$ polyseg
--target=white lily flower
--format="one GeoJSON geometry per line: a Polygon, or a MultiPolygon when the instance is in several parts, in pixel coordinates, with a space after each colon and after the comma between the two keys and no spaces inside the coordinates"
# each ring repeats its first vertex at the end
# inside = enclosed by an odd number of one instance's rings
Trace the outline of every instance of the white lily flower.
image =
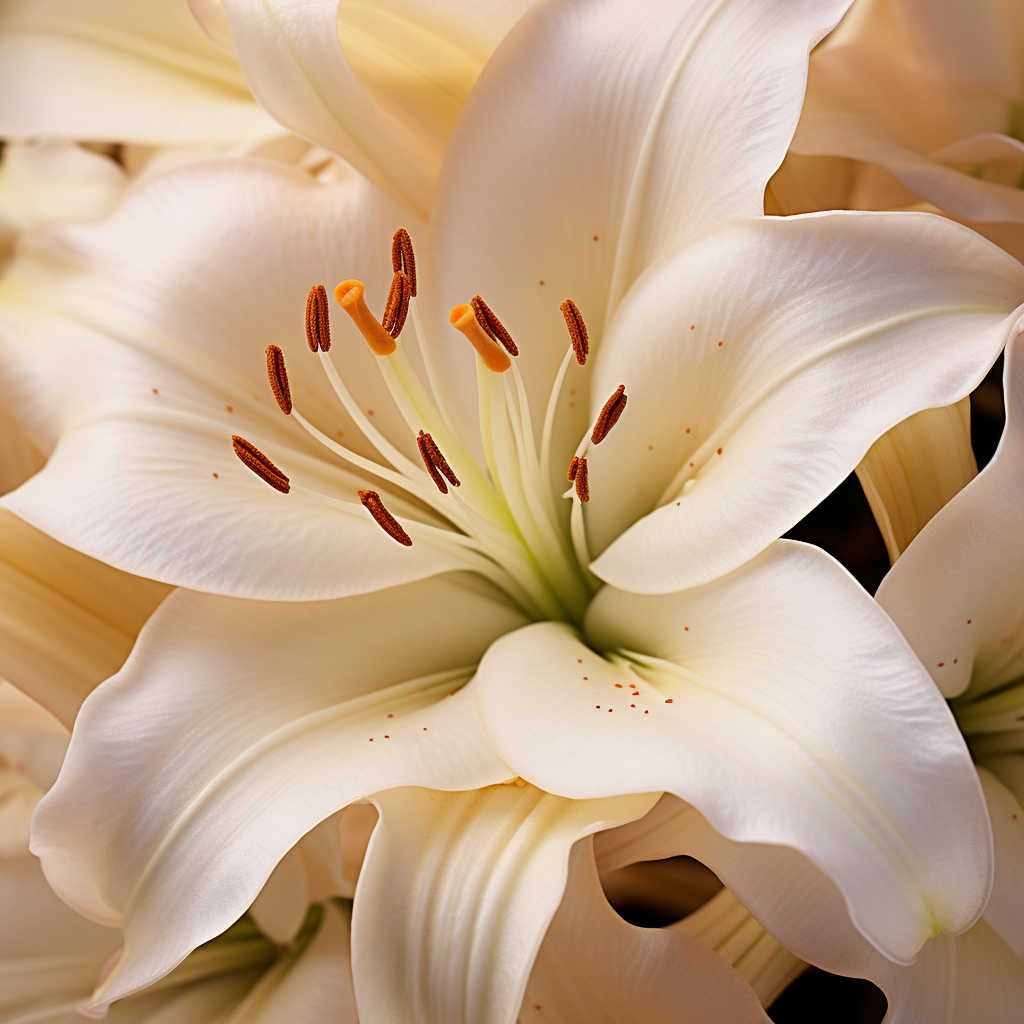
{"type": "MultiPolygon", "coordinates": [[[[776,221],[759,217],[764,183],[782,158],[799,109],[807,50],[842,13],[838,3],[771,4],[721,1],[635,11],[576,3],[534,10],[511,32],[483,73],[448,145],[421,271],[423,305],[397,342],[358,300],[382,307],[390,279],[402,308],[412,261],[400,242],[395,276],[388,250],[395,227],[427,232],[360,178],[321,186],[282,166],[228,161],[169,172],[136,188],[105,224],[38,231],[0,286],[4,386],[50,461],[2,504],[60,540],[123,570],[182,586],[150,619],[124,669],[85,700],[62,779],[38,809],[33,842],[57,891],[93,918],[125,927],[126,949],[96,1006],[146,986],[240,916],[297,838],[352,801],[398,787],[480,791],[521,775],[523,799],[560,808],[559,842],[542,853],[563,880],[572,844],[610,822],[640,815],[662,789],[693,802],[726,837],[800,849],[831,879],[872,948],[906,963],[933,932],[968,928],[988,894],[991,855],[982,795],[966,750],[939,695],[890,621],[836,564],[818,550],[776,540],[845,477],[880,433],[918,409],[961,400],[1000,352],[1024,292],[1022,267],[982,238],[936,217],[841,214],[776,221]],[[378,355],[350,324],[329,324],[326,295],[314,291],[307,319],[312,357],[295,328],[309,284],[359,270],[338,292],[378,355]],[[473,296],[480,291],[523,346],[515,363],[479,322],[502,334],[473,296]],[[953,806],[940,830],[927,814],[938,786],[953,806]],[[477,356],[441,317],[454,302],[477,356]],[[232,433],[245,462],[273,487],[256,482],[228,449],[232,433]],[[279,411],[262,379],[265,346],[279,411]],[[571,504],[560,495],[575,457],[571,504]]],[[[482,956],[426,964],[417,1005],[454,1007],[452,1019],[481,1020],[465,980],[511,965],[483,1020],[513,1018],[562,884],[526,913],[521,932],[504,936],[501,899],[481,910],[482,956]]],[[[356,912],[353,956],[359,960],[386,915],[356,912]]],[[[376,1007],[389,986],[356,969],[356,998],[376,1007]]],[[[398,940],[415,949],[422,923],[414,914],[398,940]]],[[[384,831],[365,865],[392,854],[384,831]]]]}
{"type": "Polygon", "coordinates": [[[1019,3],[1010,0],[859,0],[835,35],[812,57],[805,108],[791,150],[802,157],[842,158],[842,162],[796,160],[776,193],[795,213],[818,207],[818,202],[861,209],[905,208],[912,204],[941,211],[976,228],[1019,258],[1024,255],[1024,195],[1020,188],[1024,165],[1024,22],[1019,3]]]}

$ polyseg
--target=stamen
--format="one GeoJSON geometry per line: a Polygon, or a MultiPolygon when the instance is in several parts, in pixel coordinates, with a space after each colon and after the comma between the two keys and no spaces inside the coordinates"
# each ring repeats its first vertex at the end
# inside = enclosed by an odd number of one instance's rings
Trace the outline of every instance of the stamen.
{"type": "Polygon", "coordinates": [[[493,339],[499,341],[511,356],[518,356],[519,352],[518,347],[507,330],[480,296],[476,295],[470,302],[478,321],[488,335],[493,339]]]}
{"type": "Polygon", "coordinates": [[[323,285],[316,285],[311,289],[307,299],[305,325],[307,341],[312,352],[322,351],[327,352],[331,346],[328,301],[326,291],[323,285]]]}
{"type": "Polygon", "coordinates": [[[366,305],[364,298],[365,287],[362,282],[355,280],[347,280],[338,284],[334,290],[335,298],[353,321],[363,336],[372,352],[378,356],[391,355],[397,347],[394,339],[375,318],[366,305]]]}
{"type": "Polygon", "coordinates": [[[570,337],[572,347],[579,365],[585,365],[589,350],[589,339],[587,329],[582,317],[575,303],[570,299],[566,299],[560,306],[570,337]]]}
{"type": "Polygon", "coordinates": [[[403,329],[408,314],[411,295],[411,285],[408,278],[404,273],[399,272],[394,275],[382,319],[382,325],[393,338],[397,338],[403,329]]]}
{"type": "Polygon", "coordinates": [[[508,355],[484,329],[479,322],[471,305],[462,304],[453,308],[450,313],[450,323],[468,338],[480,356],[485,367],[495,373],[503,373],[511,367],[511,361],[508,355]]]}
{"type": "Polygon", "coordinates": [[[377,492],[370,490],[359,490],[357,493],[362,504],[386,533],[399,543],[405,546],[412,546],[412,540],[399,523],[386,508],[377,492]]]}
{"type": "Polygon", "coordinates": [[[573,460],[576,465],[573,480],[574,478],[576,493],[580,501],[584,503],[589,502],[590,498],[587,458],[579,458],[573,460]]]}
{"type": "Polygon", "coordinates": [[[421,457],[428,472],[435,484],[442,494],[448,494],[448,489],[445,479],[455,487],[460,487],[461,483],[454,473],[430,434],[420,430],[417,440],[417,444],[421,457]]]}
{"type": "Polygon", "coordinates": [[[240,436],[232,435],[232,441],[234,452],[243,464],[272,487],[281,492],[287,494],[290,490],[289,478],[265,455],[253,444],[240,436]]]}
{"type": "Polygon", "coordinates": [[[417,295],[417,282],[415,256],[410,236],[406,229],[400,227],[393,237],[392,250],[392,263],[394,273],[404,273],[409,280],[412,298],[417,295]]]}
{"type": "Polygon", "coordinates": [[[266,350],[267,372],[270,385],[275,398],[280,408],[286,415],[290,415],[292,411],[292,403],[287,373],[282,349],[275,345],[269,345],[266,350]]]}
{"type": "Polygon", "coordinates": [[[592,432],[591,439],[592,443],[596,445],[603,441],[622,414],[627,402],[624,385],[619,385],[614,394],[608,399],[598,417],[592,432]]]}
{"type": "Polygon", "coordinates": [[[567,474],[567,478],[569,482],[574,482],[576,479],[579,466],[581,459],[575,455],[570,464],[567,474]]]}

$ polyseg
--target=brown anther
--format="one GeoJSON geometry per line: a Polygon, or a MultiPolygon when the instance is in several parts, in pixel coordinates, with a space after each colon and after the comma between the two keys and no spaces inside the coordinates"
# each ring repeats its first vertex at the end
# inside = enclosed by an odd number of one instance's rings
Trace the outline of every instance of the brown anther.
{"type": "Polygon", "coordinates": [[[232,441],[234,452],[243,464],[272,487],[281,492],[287,494],[290,490],[289,478],[265,455],[253,444],[240,436],[232,435],[232,441]]]}
{"type": "Polygon", "coordinates": [[[362,282],[355,280],[347,280],[338,284],[334,290],[336,300],[351,318],[363,336],[374,355],[383,356],[392,354],[397,347],[394,339],[376,319],[367,307],[364,297],[365,287],[362,282]]]}
{"type": "Polygon", "coordinates": [[[589,502],[590,498],[588,472],[588,467],[586,458],[579,458],[575,474],[575,487],[577,496],[580,501],[584,503],[589,502]]]}
{"type": "Polygon", "coordinates": [[[286,415],[290,415],[293,407],[290,392],[290,388],[283,353],[280,347],[273,345],[269,345],[266,350],[267,372],[270,385],[275,398],[280,408],[286,415]]]}
{"type": "Polygon", "coordinates": [[[401,228],[393,235],[392,252],[392,263],[394,273],[403,273],[408,277],[411,291],[410,296],[415,297],[417,293],[417,278],[414,252],[410,236],[406,229],[401,228]]]}
{"type": "Polygon", "coordinates": [[[574,456],[568,469],[567,478],[569,482],[574,482],[576,478],[580,461],[579,457],[574,456]]]}
{"type": "Polygon", "coordinates": [[[404,327],[408,313],[411,294],[411,286],[408,278],[404,273],[398,272],[393,278],[382,319],[382,326],[393,338],[397,338],[404,327]]]}
{"type": "Polygon", "coordinates": [[[412,540],[399,523],[386,508],[377,492],[370,490],[359,490],[358,495],[361,502],[381,528],[396,541],[405,546],[412,546],[412,540]]]}
{"type": "Polygon", "coordinates": [[[507,353],[481,325],[472,306],[467,304],[462,304],[453,308],[450,313],[450,321],[453,326],[467,337],[478,353],[485,367],[493,372],[502,373],[511,368],[511,361],[507,353]]]}
{"type": "Polygon", "coordinates": [[[323,285],[315,285],[310,291],[307,299],[305,321],[305,325],[307,341],[312,352],[322,351],[327,352],[331,346],[328,302],[326,290],[323,285]]]}
{"type": "Polygon", "coordinates": [[[518,347],[507,330],[480,296],[476,294],[470,302],[478,321],[488,335],[501,344],[511,356],[518,356],[519,352],[518,347]]]}
{"type": "Polygon", "coordinates": [[[578,365],[585,365],[589,350],[589,339],[586,326],[576,304],[571,299],[567,299],[561,304],[560,309],[564,318],[578,365]]]}
{"type": "Polygon", "coordinates": [[[622,414],[627,402],[624,385],[619,385],[615,392],[607,401],[598,417],[591,435],[592,444],[598,444],[605,439],[622,414]]]}
{"type": "Polygon", "coordinates": [[[417,440],[417,445],[425,466],[431,478],[442,494],[448,494],[448,489],[445,479],[453,486],[458,488],[461,484],[429,433],[420,430],[417,440]]]}

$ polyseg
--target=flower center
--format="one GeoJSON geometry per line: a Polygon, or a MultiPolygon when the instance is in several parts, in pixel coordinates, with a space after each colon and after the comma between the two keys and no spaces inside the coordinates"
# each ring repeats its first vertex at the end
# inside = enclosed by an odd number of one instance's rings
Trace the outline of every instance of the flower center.
{"type": "Polygon", "coordinates": [[[577,306],[568,299],[561,306],[570,342],[551,389],[538,444],[526,390],[515,360],[519,350],[506,328],[480,296],[451,310],[450,323],[470,341],[476,355],[479,420],[486,470],[479,465],[442,405],[421,383],[399,339],[409,315],[428,376],[433,379],[429,350],[414,301],[417,293],[415,258],[408,232],[398,230],[392,245],[393,281],[381,321],[367,308],[362,281],[345,280],[334,289],[334,296],[359,330],[375,358],[395,405],[413,434],[422,465],[407,457],[376,429],[352,397],[332,361],[327,292],[321,284],[311,289],[306,310],[306,335],[343,407],[385,464],[375,462],[339,444],[310,423],[293,404],[282,350],[273,344],[266,349],[268,377],[278,406],[335,455],[433,510],[444,524],[439,526],[391,513],[378,490],[359,490],[360,503],[346,502],[297,485],[253,444],[237,436],[232,441],[242,463],[283,494],[296,491],[348,514],[371,517],[391,538],[402,545],[425,544],[441,548],[464,568],[478,573],[502,588],[530,617],[579,621],[599,582],[591,573],[582,505],[590,499],[586,452],[606,438],[627,405],[624,385],[610,397],[577,448],[567,474],[571,488],[559,496],[551,488],[550,451],[557,403],[572,358],[583,366],[589,351],[587,329],[577,306]],[[557,510],[562,499],[573,501],[567,531],[557,510]]]}

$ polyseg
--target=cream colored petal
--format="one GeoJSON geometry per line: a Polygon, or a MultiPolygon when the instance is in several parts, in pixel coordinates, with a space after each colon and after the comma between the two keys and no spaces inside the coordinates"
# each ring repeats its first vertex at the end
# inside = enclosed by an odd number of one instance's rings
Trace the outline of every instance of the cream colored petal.
{"type": "Polygon", "coordinates": [[[621,1024],[625,1021],[664,1024],[732,1024],[768,1021],[755,995],[737,972],[703,943],[678,930],[641,928],[628,924],[607,904],[594,863],[591,838],[577,841],[570,855],[567,888],[538,953],[518,1018],[520,1024],[621,1024]]]}
{"type": "MultiPolygon", "coordinates": [[[[732,215],[761,216],[764,185],[782,160],[798,117],[806,79],[807,53],[841,16],[847,0],[655,0],[638,5],[627,0],[570,2],[536,5],[513,30],[485,69],[451,139],[432,217],[437,262],[433,344],[454,383],[452,401],[469,430],[476,419],[472,393],[463,390],[474,372],[467,345],[447,324],[448,310],[479,292],[521,344],[520,365],[532,403],[542,410],[568,340],[558,304],[571,296],[589,327],[593,354],[623,296],[641,273],[693,231],[732,215]]],[[[557,464],[568,458],[587,425],[587,403],[565,395],[559,409],[557,464]]],[[[567,386],[583,393],[587,377],[573,369],[567,386]]]]}
{"type": "Polygon", "coordinates": [[[967,929],[985,907],[992,876],[989,822],[976,771],[949,708],[892,622],[862,588],[819,548],[781,540],[744,566],[714,583],[665,596],[635,596],[606,586],[591,601],[581,635],[562,623],[536,623],[496,639],[483,657],[476,676],[482,721],[501,759],[522,777],[551,792],[579,799],[650,790],[667,790],[696,805],[722,833],[739,842],[781,844],[801,851],[840,887],[857,928],[893,962],[910,963],[932,933],[967,929]]]}
{"type": "Polygon", "coordinates": [[[282,857],[317,824],[345,806],[383,788],[427,781],[436,787],[469,788],[498,781],[513,773],[494,755],[479,723],[473,685],[463,688],[489,641],[524,621],[495,591],[446,577],[334,602],[276,603],[224,598],[177,590],[148,623],[123,670],[97,690],[83,706],[61,777],[36,811],[32,847],[42,858],[52,885],[69,903],[98,920],[124,924],[125,953],[94,1001],[96,1006],[138,990],[164,975],[192,949],[219,933],[248,908],[282,857]]]}
{"type": "Polygon", "coordinates": [[[954,406],[923,410],[894,427],[875,442],[855,469],[883,538],[892,564],[929,520],[977,475],[977,466],[970,440],[970,398],[966,397],[954,406]]]}
{"type": "Polygon", "coordinates": [[[283,133],[282,129],[253,101],[235,61],[210,44],[193,20],[184,0],[94,0],[86,5],[75,0],[11,0],[0,13],[0,136],[7,138],[53,137],[156,145],[185,144],[228,145],[283,133]]]}
{"type": "Polygon", "coordinates": [[[764,1007],[769,1007],[791,982],[807,970],[807,964],[773,938],[727,888],[723,887],[700,908],[668,928],[697,938],[731,964],[753,989],[764,1007]]]}
{"type": "MultiPolygon", "coordinates": [[[[981,766],[979,774],[987,803],[993,831],[995,858],[995,874],[992,894],[985,912],[985,920],[1020,959],[1024,962],[1024,811],[1017,797],[988,770],[981,766]]],[[[1017,761],[1024,760],[1017,754],[1017,761]]]]}
{"type": "MultiPolygon", "coordinates": [[[[932,519],[882,581],[877,594],[878,601],[893,618],[946,697],[961,694],[971,685],[970,694],[979,696],[1020,678],[1024,671],[1024,421],[1024,345],[1018,336],[1007,346],[1004,380],[1007,419],[997,453],[983,472],[932,519]]],[[[1013,708],[965,707],[959,710],[965,732],[991,731],[997,724],[974,720],[1013,708]]],[[[1001,727],[1012,728],[1012,718],[1001,727]]]]}
{"type": "Polygon", "coordinates": [[[0,512],[0,673],[71,727],[82,701],[102,680],[114,674],[123,664],[142,625],[172,588],[160,583],[124,573],[62,545],[5,510],[0,512]]]}
{"type": "Polygon", "coordinates": [[[918,1024],[942,1020],[958,1024],[1010,1024],[1019,1012],[1024,965],[982,919],[958,938],[942,935],[927,942],[911,967],[900,967],[885,959],[854,930],[837,889],[799,853],[776,846],[731,843],[715,832],[694,808],[666,795],[647,817],[598,835],[594,844],[599,869],[608,870],[636,860],[687,854],[712,867],[729,889],[778,942],[808,962],[840,975],[869,978],[884,991],[890,1007],[884,1024],[918,1024]]]}
{"type": "Polygon", "coordinates": [[[520,783],[453,793],[416,788],[394,789],[374,796],[382,817],[371,839],[355,898],[353,914],[353,970],[360,1017],[365,1021],[416,1021],[425,1024],[511,1024],[520,1006],[535,957],[565,889],[571,846],[581,837],[644,814],[658,798],[655,793],[573,802],[520,783]]]}

